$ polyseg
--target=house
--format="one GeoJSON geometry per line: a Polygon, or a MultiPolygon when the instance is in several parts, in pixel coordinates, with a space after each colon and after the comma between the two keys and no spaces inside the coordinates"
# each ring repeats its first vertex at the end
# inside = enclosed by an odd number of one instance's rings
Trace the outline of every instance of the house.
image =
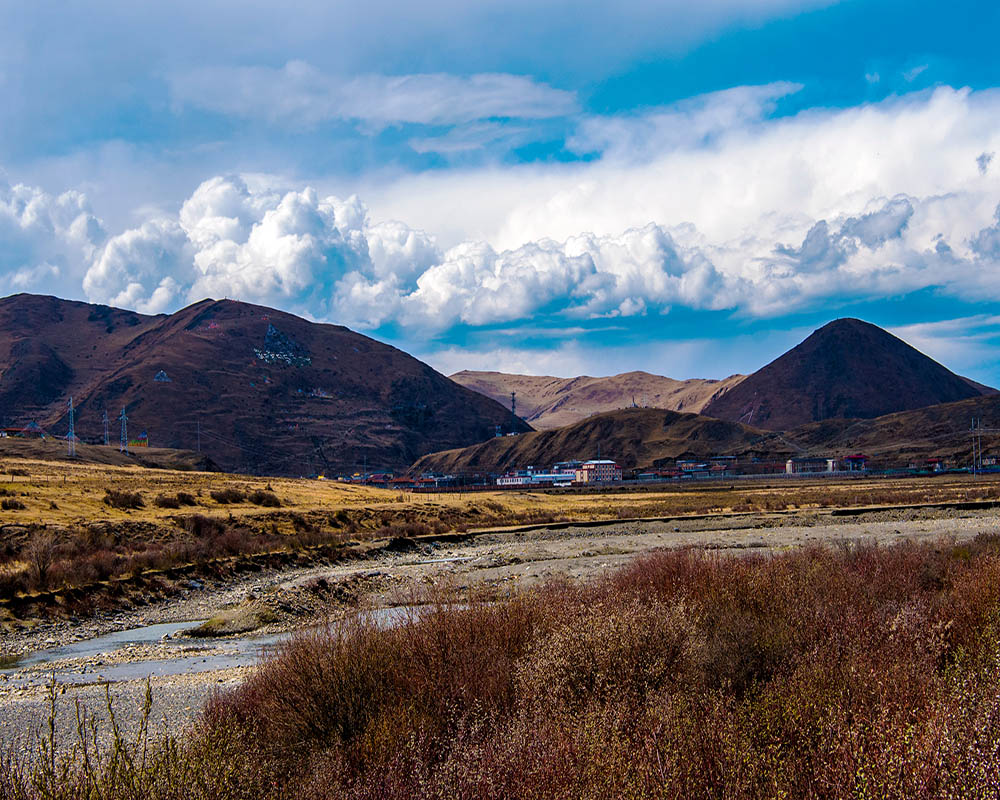
{"type": "Polygon", "coordinates": [[[46,435],[44,431],[36,422],[32,421],[25,426],[21,426],[7,427],[2,429],[2,437],[8,437],[44,439],[46,435]]]}
{"type": "Polygon", "coordinates": [[[810,474],[830,472],[836,471],[837,464],[836,459],[832,459],[823,457],[794,457],[787,460],[785,467],[786,474],[810,474]]]}
{"type": "Polygon", "coordinates": [[[605,459],[595,459],[583,463],[575,472],[575,482],[580,483],[595,483],[614,482],[622,480],[622,469],[614,461],[605,459]]]}
{"type": "Polygon", "coordinates": [[[845,457],[842,461],[844,471],[852,472],[862,472],[867,470],[867,465],[868,457],[862,454],[855,454],[845,457]]]}

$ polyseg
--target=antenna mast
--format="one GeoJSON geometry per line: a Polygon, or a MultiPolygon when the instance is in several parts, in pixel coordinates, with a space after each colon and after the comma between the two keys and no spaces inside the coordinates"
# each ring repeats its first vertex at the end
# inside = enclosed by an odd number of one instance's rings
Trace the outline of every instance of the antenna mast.
{"type": "Polygon", "coordinates": [[[128,452],[127,421],[127,417],[125,411],[125,407],[123,406],[120,417],[121,424],[120,445],[120,451],[126,453],[128,452]]]}
{"type": "Polygon", "coordinates": [[[68,441],[68,454],[71,458],[76,456],[75,438],[74,410],[72,396],[71,396],[68,403],[69,413],[69,427],[67,439],[68,441]]]}
{"type": "Polygon", "coordinates": [[[516,392],[512,391],[511,394],[511,410],[512,416],[516,417],[516,392]]]}

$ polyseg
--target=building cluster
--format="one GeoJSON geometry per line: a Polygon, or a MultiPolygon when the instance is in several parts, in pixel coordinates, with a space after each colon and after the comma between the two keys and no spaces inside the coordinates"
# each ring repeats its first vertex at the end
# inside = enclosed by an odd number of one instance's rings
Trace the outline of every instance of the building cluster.
{"type": "Polygon", "coordinates": [[[531,466],[522,470],[511,471],[496,478],[496,485],[501,487],[524,486],[542,486],[565,487],[574,485],[618,482],[623,479],[623,470],[615,461],[606,459],[595,459],[587,461],[568,461],[556,463],[548,471],[531,466]]]}

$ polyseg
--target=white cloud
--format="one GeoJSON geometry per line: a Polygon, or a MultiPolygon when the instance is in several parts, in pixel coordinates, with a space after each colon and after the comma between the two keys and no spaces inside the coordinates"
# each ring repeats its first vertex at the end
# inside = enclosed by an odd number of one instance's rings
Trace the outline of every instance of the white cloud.
{"type": "Polygon", "coordinates": [[[313,125],[330,120],[356,120],[377,128],[400,123],[452,125],[494,118],[542,119],[568,115],[579,110],[574,94],[542,84],[524,76],[492,73],[460,76],[450,74],[360,75],[345,77],[324,73],[303,61],[291,61],[279,69],[267,67],[205,67],[168,76],[173,102],[225,114],[266,119],[273,123],[313,125]]]}
{"type": "Polygon", "coordinates": [[[584,120],[576,134],[569,139],[567,147],[579,153],[600,152],[605,159],[646,160],[670,150],[706,146],[731,131],[759,123],[773,111],[778,100],[803,89],[801,85],[788,82],[777,82],[759,86],[742,86],[688,99],[663,108],[614,117],[591,117],[584,120]]]}
{"type": "Polygon", "coordinates": [[[590,165],[504,175],[475,171],[476,187],[444,177],[413,195],[414,220],[405,215],[376,219],[356,195],[345,199],[269,176],[213,178],[202,183],[175,213],[151,212],[138,224],[109,238],[80,193],[51,196],[38,189],[5,186],[0,194],[0,225],[5,226],[4,277],[10,288],[82,287],[88,298],[153,312],[208,296],[232,296],[370,330],[393,321],[419,336],[440,333],[455,325],[480,326],[547,318],[572,327],[574,320],[662,315],[674,307],[734,311],[743,316],[767,316],[930,288],[971,301],[1000,300],[1000,176],[982,171],[976,157],[1000,147],[993,121],[1000,110],[1000,94],[943,89],[854,109],[805,113],[781,120],[767,120],[767,105],[794,86],[736,90],[686,104],[683,112],[656,110],[650,120],[613,120],[631,131],[645,156],[634,163],[616,151],[590,165]],[[508,203],[497,237],[467,235],[451,242],[420,222],[423,209],[439,207],[467,234],[481,209],[494,209],[508,203]],[[516,197],[506,182],[521,179],[516,197]],[[685,130],[672,134],[668,118],[685,130]]]}
{"type": "Polygon", "coordinates": [[[39,188],[19,184],[11,185],[0,176],[0,290],[76,294],[86,265],[95,254],[106,236],[103,226],[93,213],[85,196],[76,190],[53,196],[39,188]]]}

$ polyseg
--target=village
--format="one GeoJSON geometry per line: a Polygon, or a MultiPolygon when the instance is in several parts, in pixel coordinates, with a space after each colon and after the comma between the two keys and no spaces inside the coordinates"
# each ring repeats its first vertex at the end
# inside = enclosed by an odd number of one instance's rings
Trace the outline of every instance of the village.
{"type": "Polygon", "coordinates": [[[486,472],[451,474],[424,473],[417,475],[395,475],[391,472],[359,472],[334,478],[340,482],[411,491],[594,488],[617,484],[626,485],[731,479],[824,477],[881,476],[929,476],[972,472],[983,473],[1000,471],[1000,456],[984,456],[976,468],[946,459],[933,457],[910,462],[903,466],[893,466],[873,461],[869,456],[859,453],[841,457],[823,456],[799,456],[781,460],[726,455],[702,459],[679,459],[651,469],[624,469],[616,460],[601,458],[557,462],[548,467],[528,466],[499,474],[486,472]]]}

